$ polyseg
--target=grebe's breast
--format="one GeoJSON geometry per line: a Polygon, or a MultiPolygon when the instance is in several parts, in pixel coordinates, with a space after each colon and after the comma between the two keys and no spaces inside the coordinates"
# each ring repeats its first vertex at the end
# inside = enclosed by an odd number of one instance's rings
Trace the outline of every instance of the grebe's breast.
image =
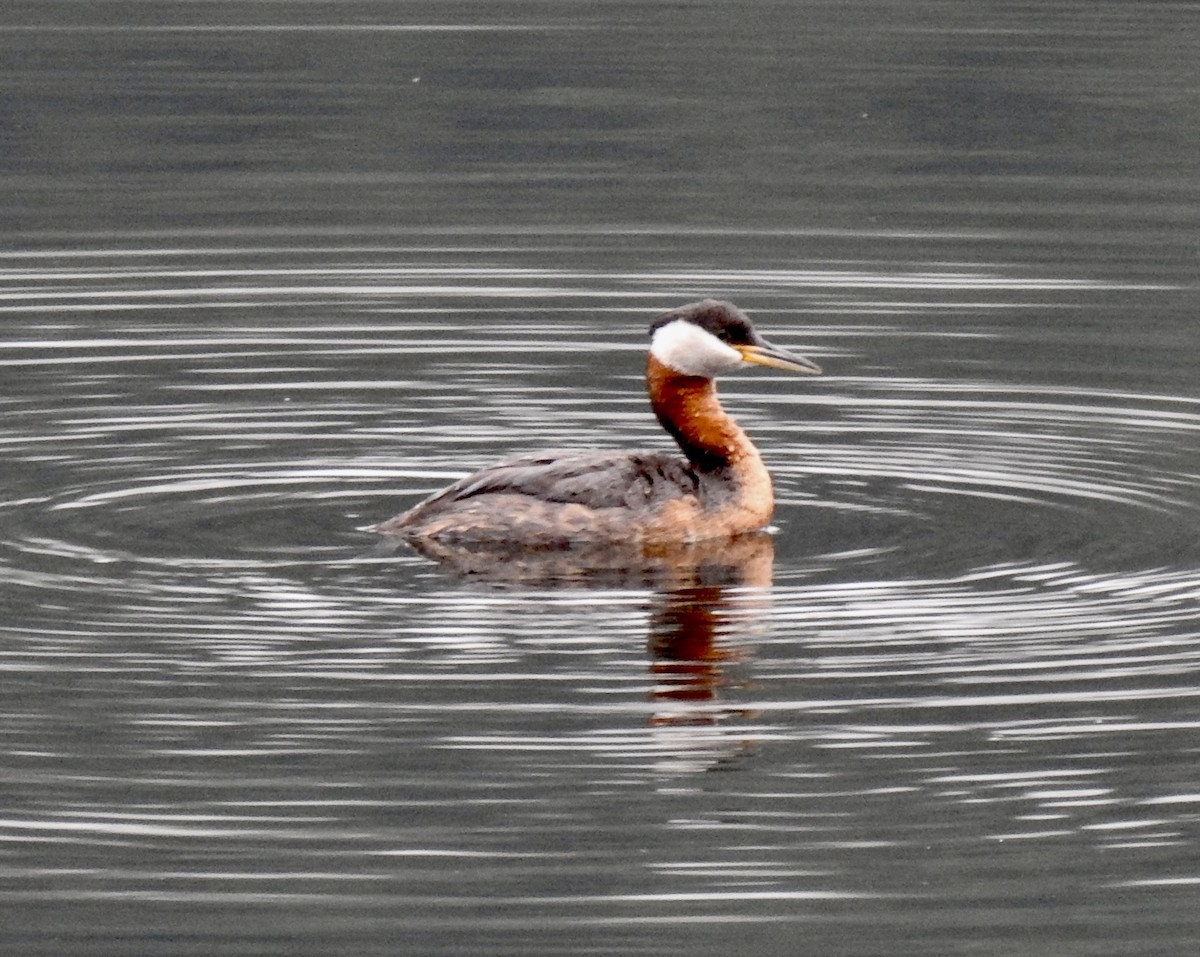
{"type": "Polygon", "coordinates": [[[552,450],[510,458],[468,476],[402,514],[375,527],[374,531],[414,539],[431,539],[455,542],[512,542],[531,547],[565,547],[578,542],[666,540],[694,536],[695,528],[685,528],[701,510],[702,485],[709,486],[689,463],[677,457],[655,452],[552,450]]]}

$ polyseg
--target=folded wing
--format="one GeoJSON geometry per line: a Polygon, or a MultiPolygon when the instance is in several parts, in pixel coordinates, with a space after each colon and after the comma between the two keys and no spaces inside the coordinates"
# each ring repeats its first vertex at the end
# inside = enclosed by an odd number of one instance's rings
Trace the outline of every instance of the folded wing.
{"type": "Polygon", "coordinates": [[[551,450],[510,458],[468,476],[426,500],[404,514],[380,527],[383,531],[401,532],[419,528],[422,524],[464,506],[476,513],[489,496],[495,497],[497,508],[513,508],[514,496],[535,502],[579,506],[595,510],[614,508],[637,510],[657,508],[668,500],[697,495],[698,477],[686,461],[656,452],[626,452],[551,450]]]}

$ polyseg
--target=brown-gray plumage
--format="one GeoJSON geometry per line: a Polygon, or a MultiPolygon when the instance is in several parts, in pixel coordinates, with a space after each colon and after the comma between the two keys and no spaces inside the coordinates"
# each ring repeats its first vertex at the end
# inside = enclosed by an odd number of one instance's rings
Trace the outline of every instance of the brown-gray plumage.
{"type": "Polygon", "coordinates": [[[421,528],[419,535],[464,542],[496,540],[498,524],[508,532],[502,536],[537,545],[568,545],[571,541],[618,537],[627,516],[653,510],[669,501],[697,496],[701,479],[687,461],[663,453],[586,450],[549,450],[512,457],[465,477],[397,518],[376,527],[379,532],[407,534],[421,528]]]}
{"type": "Polygon", "coordinates": [[[655,415],[684,451],[684,459],[656,452],[554,450],[513,457],[462,479],[395,518],[374,527],[377,532],[417,540],[488,543],[540,548],[606,541],[651,544],[735,535],[764,527],[770,519],[773,503],[770,478],[755,447],[719,403],[712,380],[715,375],[749,362],[808,374],[820,371],[811,361],[770,345],[758,335],[744,314],[729,303],[706,300],[663,314],[651,326],[652,343],[647,368],[647,385],[655,415]]]}

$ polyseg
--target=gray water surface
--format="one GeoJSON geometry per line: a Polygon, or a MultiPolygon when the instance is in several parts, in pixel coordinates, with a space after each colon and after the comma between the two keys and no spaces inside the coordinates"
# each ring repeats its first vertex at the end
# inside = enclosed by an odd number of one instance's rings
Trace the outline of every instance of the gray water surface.
{"type": "Polygon", "coordinates": [[[462,954],[1171,955],[1191,952],[1199,935],[1200,381],[1196,372],[1196,14],[1186,5],[783,4],[576,5],[545,4],[13,4],[1,17],[5,185],[0,196],[0,601],[0,943],[19,955],[462,954]],[[575,568],[560,556],[456,569],[362,531],[461,475],[509,453],[561,445],[667,448],[641,386],[647,322],[660,311],[709,294],[735,300],[774,338],[826,368],[815,380],[762,371],[723,379],[721,396],[761,448],[777,484],[776,530],[739,546],[680,549],[647,569],[622,558],[575,568]]]}

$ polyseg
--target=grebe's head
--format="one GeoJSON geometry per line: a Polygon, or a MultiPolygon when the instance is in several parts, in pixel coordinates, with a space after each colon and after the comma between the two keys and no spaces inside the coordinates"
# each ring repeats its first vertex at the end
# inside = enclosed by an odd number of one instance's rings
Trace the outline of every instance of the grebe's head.
{"type": "Polygon", "coordinates": [[[750,363],[806,374],[820,374],[821,369],[810,360],[769,343],[758,334],[745,314],[730,302],[708,299],[669,311],[651,323],[651,354],[660,362],[682,375],[711,378],[750,363]]]}

